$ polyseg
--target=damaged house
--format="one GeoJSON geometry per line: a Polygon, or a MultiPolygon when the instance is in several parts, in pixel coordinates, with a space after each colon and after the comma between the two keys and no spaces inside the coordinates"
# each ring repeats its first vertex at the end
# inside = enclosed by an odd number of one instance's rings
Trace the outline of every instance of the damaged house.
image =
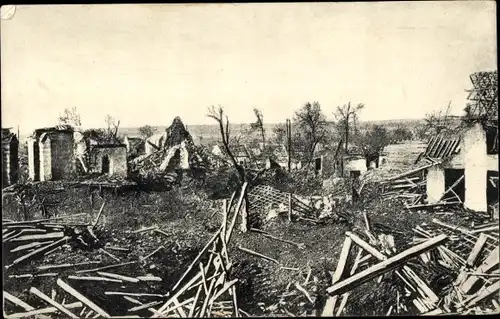
{"type": "Polygon", "coordinates": [[[417,161],[424,161],[438,163],[427,170],[427,200],[431,204],[450,197],[462,203],[468,209],[481,212],[487,212],[492,205],[498,204],[498,128],[475,123],[471,126],[464,128],[458,135],[450,137],[441,135],[435,137],[430,140],[427,148],[417,161]]]}
{"type": "Polygon", "coordinates": [[[75,172],[74,132],[73,128],[69,126],[59,126],[55,127],[36,129],[33,134],[28,140],[28,150],[29,176],[32,181],[39,181],[58,180],[71,179],[75,172]]]}
{"type": "Polygon", "coordinates": [[[498,214],[498,95],[498,79],[496,70],[490,72],[476,72],[470,76],[473,87],[469,92],[468,102],[459,132],[453,132],[453,136],[438,135],[430,140],[426,150],[416,161],[432,161],[435,165],[428,169],[427,178],[427,199],[429,203],[434,203],[451,198],[462,204],[465,208],[480,212],[494,212],[494,216],[498,214]]]}
{"type": "Polygon", "coordinates": [[[18,137],[7,128],[2,128],[1,136],[2,142],[2,188],[16,183],[18,182],[19,170],[19,157],[18,159],[19,142],[18,137]]]}
{"type": "Polygon", "coordinates": [[[134,156],[134,157],[142,155],[146,153],[146,145],[145,140],[139,137],[132,137],[126,136],[124,139],[124,144],[126,145],[126,149],[129,156],[134,156]]]}
{"type": "Polygon", "coordinates": [[[127,178],[128,174],[127,159],[127,149],[125,144],[99,144],[90,146],[89,161],[90,173],[102,174],[115,177],[127,178]]]}

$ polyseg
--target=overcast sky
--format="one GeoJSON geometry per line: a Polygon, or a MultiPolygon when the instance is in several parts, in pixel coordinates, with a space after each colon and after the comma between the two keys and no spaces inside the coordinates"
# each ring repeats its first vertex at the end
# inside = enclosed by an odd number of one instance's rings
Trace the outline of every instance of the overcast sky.
{"type": "Polygon", "coordinates": [[[22,134],[36,128],[55,124],[59,113],[66,107],[78,107],[84,127],[103,126],[105,114],[110,113],[121,120],[121,126],[169,125],[176,114],[188,125],[214,123],[205,114],[210,104],[223,104],[232,123],[250,122],[253,118],[252,107],[262,108],[265,122],[282,122],[306,101],[319,101],[327,116],[331,117],[336,106],[349,102],[366,104],[360,120],[421,118],[429,111],[446,107],[451,99],[454,112],[459,114],[465,105],[467,94],[464,90],[471,87],[469,75],[478,70],[496,70],[496,36],[495,3],[491,1],[414,2],[282,4],[122,5],[19,6],[11,20],[1,20],[1,77],[2,127],[21,127],[22,134]]]}

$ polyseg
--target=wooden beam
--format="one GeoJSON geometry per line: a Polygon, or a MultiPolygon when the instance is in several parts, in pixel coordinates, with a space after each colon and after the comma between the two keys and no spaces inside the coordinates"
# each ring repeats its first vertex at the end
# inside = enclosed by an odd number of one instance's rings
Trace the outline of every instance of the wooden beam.
{"type": "Polygon", "coordinates": [[[86,305],[91,309],[96,312],[100,315],[105,318],[110,318],[110,315],[108,314],[94,303],[74,289],[70,286],[60,279],[58,279],[57,282],[58,285],[67,292],[72,295],[86,305]]]}
{"type": "Polygon", "coordinates": [[[472,267],[473,266],[474,266],[480,254],[480,253],[485,245],[487,240],[487,237],[482,233],[481,233],[472,250],[466,262],[467,265],[472,267]]]}
{"type": "MultiPolygon", "coordinates": [[[[464,175],[460,175],[462,176],[454,182],[451,186],[447,188],[441,197],[440,200],[442,200],[446,194],[454,189],[465,177],[464,175]]],[[[459,196],[455,194],[457,193],[454,194],[457,196],[459,196]]]]}
{"type": "Polygon", "coordinates": [[[40,253],[42,253],[50,250],[60,245],[68,239],[69,239],[69,236],[65,236],[59,240],[50,244],[37,249],[29,253],[18,258],[12,262],[13,263],[4,267],[8,269],[13,266],[30,258],[40,253]]]}
{"type": "MultiPolygon", "coordinates": [[[[493,249],[489,255],[483,263],[477,268],[475,272],[480,273],[486,273],[490,272],[494,268],[499,266],[499,253],[498,249],[493,249]]],[[[468,294],[479,279],[477,276],[471,276],[460,286],[460,290],[465,294],[468,294]]]]}
{"type": "Polygon", "coordinates": [[[71,318],[73,318],[78,319],[79,317],[74,314],[60,304],[56,302],[35,287],[30,287],[30,292],[34,294],[57,309],[71,318]]]}
{"type": "Polygon", "coordinates": [[[381,262],[368,269],[365,270],[345,280],[335,284],[327,289],[327,292],[331,294],[345,292],[367,281],[392,269],[421,254],[442,244],[448,239],[446,235],[440,235],[404,251],[381,262]]]}
{"type": "Polygon", "coordinates": [[[7,291],[4,290],[3,292],[4,296],[5,299],[22,308],[26,310],[27,311],[35,310],[36,309],[25,302],[7,292],[7,291]]]}
{"type": "Polygon", "coordinates": [[[348,255],[349,255],[352,243],[352,239],[350,237],[346,237],[340,254],[335,272],[333,276],[332,277],[332,284],[334,284],[339,281],[344,273],[344,271],[347,261],[348,255]]]}
{"type": "Polygon", "coordinates": [[[484,288],[478,293],[476,297],[469,301],[466,305],[468,308],[472,307],[476,305],[483,300],[490,297],[494,294],[496,293],[498,295],[500,288],[500,281],[496,281],[496,282],[484,288]]]}
{"type": "MultiPolygon", "coordinates": [[[[9,314],[11,315],[6,316],[6,318],[13,318],[11,319],[18,318],[26,318],[39,316],[45,314],[49,314],[57,311],[59,310],[55,307],[47,307],[49,308],[35,309],[37,310],[34,309],[30,311],[19,313],[9,314]]],[[[82,307],[84,305],[80,302],[73,302],[75,303],[66,304],[63,306],[67,309],[73,309],[82,307]]]]}

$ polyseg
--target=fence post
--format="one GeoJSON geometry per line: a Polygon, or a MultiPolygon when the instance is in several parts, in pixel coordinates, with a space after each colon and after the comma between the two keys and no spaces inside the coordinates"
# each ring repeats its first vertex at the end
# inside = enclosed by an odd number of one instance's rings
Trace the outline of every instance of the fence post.
{"type": "Polygon", "coordinates": [[[291,222],[292,206],[292,195],[290,192],[288,195],[288,221],[291,222]]]}

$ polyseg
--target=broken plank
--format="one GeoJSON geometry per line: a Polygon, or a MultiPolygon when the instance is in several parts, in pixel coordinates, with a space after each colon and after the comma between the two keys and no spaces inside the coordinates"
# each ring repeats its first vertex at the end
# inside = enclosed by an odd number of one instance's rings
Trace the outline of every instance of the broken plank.
{"type": "Polygon", "coordinates": [[[347,260],[351,247],[352,243],[352,239],[350,237],[346,237],[344,241],[337,265],[334,275],[332,277],[332,284],[334,284],[340,280],[342,278],[347,260]]]}
{"type": "Polygon", "coordinates": [[[21,241],[34,240],[54,239],[58,239],[64,237],[64,232],[53,232],[53,233],[31,235],[27,235],[23,236],[10,240],[13,242],[21,241]]]}
{"type": "Polygon", "coordinates": [[[163,245],[159,247],[151,253],[146,256],[147,257],[141,258],[141,261],[144,261],[155,254],[162,249],[166,248],[163,245]]]}
{"type": "Polygon", "coordinates": [[[102,248],[101,249],[100,247],[98,251],[108,256],[114,260],[118,262],[122,261],[121,260],[112,254],[108,252],[102,248]]]}
{"type": "Polygon", "coordinates": [[[3,292],[4,296],[5,299],[22,308],[28,311],[34,310],[36,309],[25,302],[16,297],[4,290],[3,292]]]}
{"type": "Polygon", "coordinates": [[[333,317],[334,315],[334,311],[337,299],[338,299],[338,295],[333,295],[335,296],[328,296],[327,301],[326,299],[325,305],[323,309],[323,311],[321,315],[323,317],[333,317]]]}
{"type": "Polygon", "coordinates": [[[106,266],[90,269],[81,270],[76,272],[77,274],[79,273],[83,273],[97,271],[101,270],[114,268],[137,263],[137,261],[129,261],[131,262],[127,262],[118,264],[114,264],[106,266]]]}
{"type": "MultiPolygon", "coordinates": [[[[486,273],[490,272],[493,268],[498,267],[499,261],[499,253],[498,249],[493,249],[490,253],[486,259],[474,272],[481,273],[486,273]]],[[[479,279],[477,276],[470,276],[461,284],[460,289],[464,294],[468,294],[473,287],[479,279]]]]}
{"type": "MultiPolygon", "coordinates": [[[[21,313],[16,313],[6,316],[6,318],[24,318],[35,317],[44,314],[49,314],[57,311],[59,310],[55,307],[47,307],[49,308],[45,308],[34,310],[34,309],[30,311],[21,313]]],[[[73,302],[75,303],[66,304],[63,306],[67,309],[74,309],[82,307],[82,303],[80,302],[73,302]]]]}
{"type": "MultiPolygon", "coordinates": [[[[175,310],[182,309],[182,307],[186,305],[195,300],[195,297],[190,297],[192,298],[189,298],[180,303],[179,303],[176,298],[174,302],[175,305],[162,313],[166,315],[175,310]]],[[[186,317],[189,317],[184,313],[182,314],[186,317]]],[[[183,310],[182,311],[183,313],[183,310]]]]}
{"type": "Polygon", "coordinates": [[[210,304],[211,304],[225,292],[231,288],[237,281],[238,283],[238,279],[234,279],[230,281],[225,283],[221,290],[218,291],[212,298],[209,303],[210,304]]]}
{"type": "Polygon", "coordinates": [[[68,275],[68,279],[75,280],[95,281],[109,282],[113,282],[122,283],[122,281],[120,280],[110,278],[102,277],[98,277],[92,276],[84,277],[74,276],[70,275],[69,277],[68,275]]]}
{"type": "Polygon", "coordinates": [[[262,254],[246,248],[241,246],[238,246],[238,250],[239,248],[240,250],[248,253],[266,260],[273,262],[277,264],[280,262],[273,258],[262,254]]]}
{"type": "Polygon", "coordinates": [[[57,309],[71,318],[73,318],[78,319],[79,317],[74,314],[60,304],[53,300],[48,296],[34,287],[30,287],[30,292],[34,294],[57,309]]]}
{"type": "Polygon", "coordinates": [[[41,245],[49,244],[53,242],[54,241],[48,241],[44,242],[33,242],[28,244],[22,245],[21,245],[10,251],[12,254],[12,252],[16,252],[29,249],[31,248],[35,248],[41,245]]]}
{"type": "Polygon", "coordinates": [[[122,280],[125,281],[136,283],[140,281],[139,279],[131,277],[120,275],[112,273],[104,272],[97,272],[99,275],[116,279],[122,281],[122,280]]]}
{"type": "Polygon", "coordinates": [[[353,241],[359,246],[365,250],[376,258],[380,260],[385,260],[388,258],[387,257],[374,248],[355,234],[349,231],[345,234],[353,241]]]}
{"type": "Polygon", "coordinates": [[[157,226],[150,226],[150,227],[138,229],[138,230],[131,231],[130,233],[135,234],[144,232],[154,230],[158,229],[157,228],[157,226]]]}
{"type": "Polygon", "coordinates": [[[276,237],[266,232],[255,228],[251,228],[250,231],[257,232],[268,238],[287,243],[295,246],[300,249],[304,249],[305,248],[305,244],[303,243],[298,243],[284,239],[276,237]]]}
{"type": "Polygon", "coordinates": [[[342,294],[342,299],[336,314],[337,317],[339,317],[344,309],[347,302],[348,298],[350,294],[349,292],[342,294]]]}
{"type": "Polygon", "coordinates": [[[67,268],[79,266],[83,265],[94,264],[100,263],[100,261],[87,261],[85,262],[72,264],[68,264],[50,265],[46,265],[38,266],[37,269],[40,270],[44,270],[58,268],[67,268]]]}
{"type": "Polygon", "coordinates": [[[34,256],[40,253],[45,252],[60,245],[70,237],[66,236],[53,243],[46,246],[44,246],[18,258],[12,262],[13,263],[4,267],[7,269],[19,263],[29,259],[34,256]]]}
{"type": "Polygon", "coordinates": [[[487,237],[482,233],[481,233],[472,250],[466,262],[467,265],[472,267],[473,266],[474,266],[480,254],[480,253],[485,245],[487,240],[487,237]]]}
{"type": "Polygon", "coordinates": [[[304,288],[297,282],[295,282],[295,287],[306,296],[307,299],[313,304],[314,304],[314,302],[311,297],[310,295],[305,288],[304,288]]]}
{"type": "Polygon", "coordinates": [[[369,280],[390,270],[423,253],[424,252],[434,248],[443,243],[448,239],[446,235],[440,235],[420,244],[406,250],[383,261],[365,270],[360,272],[345,280],[337,283],[327,289],[327,292],[331,294],[348,291],[353,288],[369,280]]]}
{"type": "Polygon", "coordinates": [[[467,302],[467,308],[470,308],[476,305],[485,299],[491,297],[494,293],[498,294],[498,293],[500,289],[500,281],[498,281],[480,290],[477,295],[474,298],[467,302]]]}
{"type": "Polygon", "coordinates": [[[72,295],[90,308],[99,314],[103,317],[108,318],[111,316],[108,314],[94,303],[74,289],[70,286],[60,279],[58,279],[57,282],[58,285],[67,292],[72,295]]]}
{"type": "Polygon", "coordinates": [[[92,227],[96,227],[103,211],[104,207],[106,203],[105,199],[103,203],[104,204],[102,204],[95,221],[94,222],[92,226],[92,227]]]}
{"type": "Polygon", "coordinates": [[[157,306],[157,305],[162,303],[162,301],[154,301],[149,303],[136,306],[132,308],[128,309],[128,312],[133,312],[145,309],[150,307],[157,306]]]}
{"type": "Polygon", "coordinates": [[[153,276],[137,276],[136,278],[140,280],[141,281],[162,281],[162,278],[161,277],[153,276]]]}
{"type": "Polygon", "coordinates": [[[140,293],[123,292],[109,291],[105,291],[105,295],[115,295],[126,296],[145,297],[165,297],[165,295],[161,294],[140,293]]]}
{"type": "Polygon", "coordinates": [[[45,222],[53,220],[62,219],[70,217],[76,217],[86,215],[86,213],[78,213],[80,214],[68,215],[64,215],[56,217],[54,217],[46,219],[35,220],[27,221],[21,221],[4,223],[2,226],[3,227],[13,225],[23,225],[36,224],[45,222]]]}

